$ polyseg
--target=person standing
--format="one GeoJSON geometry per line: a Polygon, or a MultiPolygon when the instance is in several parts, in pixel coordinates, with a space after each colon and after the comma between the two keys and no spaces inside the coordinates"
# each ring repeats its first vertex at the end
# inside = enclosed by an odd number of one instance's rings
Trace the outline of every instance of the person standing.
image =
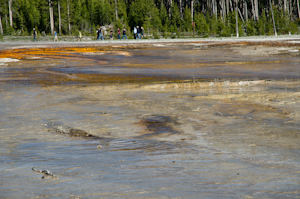
{"type": "Polygon", "coordinates": [[[98,28],[97,33],[97,40],[100,40],[100,28],[98,28]]]}
{"type": "Polygon", "coordinates": [[[81,42],[82,36],[81,31],[79,31],[79,39],[81,42]]]}
{"type": "Polygon", "coordinates": [[[54,42],[57,41],[58,42],[57,32],[55,30],[54,32],[54,42]]]}
{"type": "Polygon", "coordinates": [[[99,39],[102,40],[104,40],[103,34],[103,30],[101,25],[99,31],[100,31],[99,35],[99,39]]]}
{"type": "Polygon", "coordinates": [[[36,32],[35,28],[33,28],[33,35],[32,33],[33,37],[33,42],[38,41],[36,37],[37,37],[37,30],[36,32]]]}
{"type": "Polygon", "coordinates": [[[110,29],[110,40],[113,40],[113,32],[111,28],[110,29]]]}
{"type": "Polygon", "coordinates": [[[141,37],[144,38],[144,29],[145,28],[141,27],[141,37]]]}
{"type": "Polygon", "coordinates": [[[120,40],[120,35],[121,33],[119,27],[118,29],[118,40],[120,40]]]}
{"type": "Polygon", "coordinates": [[[137,39],[137,28],[135,26],[133,31],[134,33],[134,39],[137,39]]]}
{"type": "Polygon", "coordinates": [[[126,29],[124,27],[123,31],[123,35],[122,39],[123,41],[124,37],[128,40],[127,36],[126,35],[126,29]]]}
{"type": "Polygon", "coordinates": [[[140,39],[141,39],[140,30],[139,26],[137,26],[137,38],[140,39]]]}

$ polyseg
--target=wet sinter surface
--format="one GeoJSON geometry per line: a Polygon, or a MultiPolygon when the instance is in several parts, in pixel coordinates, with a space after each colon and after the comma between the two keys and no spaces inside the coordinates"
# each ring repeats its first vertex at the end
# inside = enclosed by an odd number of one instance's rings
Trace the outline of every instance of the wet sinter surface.
{"type": "Polygon", "coordinates": [[[94,47],[87,46],[83,48],[67,47],[56,49],[52,48],[3,50],[0,56],[4,58],[19,59],[15,62],[3,62],[0,66],[0,151],[1,157],[0,172],[0,198],[300,198],[300,156],[299,149],[300,117],[299,47],[295,45],[290,46],[285,43],[259,44],[229,44],[223,45],[196,43],[182,44],[153,44],[94,47]],[[47,169],[57,177],[48,176],[41,178],[43,174],[32,170],[33,167],[43,170],[47,169]]]}

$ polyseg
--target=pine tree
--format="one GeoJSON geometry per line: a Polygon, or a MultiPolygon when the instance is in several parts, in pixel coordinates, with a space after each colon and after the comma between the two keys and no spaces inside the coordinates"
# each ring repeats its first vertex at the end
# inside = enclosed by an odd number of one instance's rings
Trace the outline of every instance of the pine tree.
{"type": "Polygon", "coordinates": [[[197,32],[198,30],[198,34],[203,35],[207,34],[209,31],[209,27],[206,20],[205,16],[201,13],[197,13],[194,18],[195,24],[195,28],[197,32]]]}
{"type": "Polygon", "coordinates": [[[180,13],[178,8],[177,3],[174,3],[174,1],[171,9],[172,10],[171,17],[171,26],[174,28],[172,28],[173,30],[171,31],[178,32],[178,27],[179,29],[181,28],[181,24],[180,13]]]}
{"type": "Polygon", "coordinates": [[[189,32],[190,31],[192,30],[192,21],[190,9],[186,6],[184,10],[183,17],[183,22],[182,20],[183,28],[184,30],[189,32]]]}

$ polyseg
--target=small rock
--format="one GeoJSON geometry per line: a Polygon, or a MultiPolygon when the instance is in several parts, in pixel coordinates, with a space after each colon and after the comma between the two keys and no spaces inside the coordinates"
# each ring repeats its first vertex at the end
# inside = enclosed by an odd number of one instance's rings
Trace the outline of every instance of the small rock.
{"type": "Polygon", "coordinates": [[[100,145],[97,146],[98,150],[99,149],[103,147],[100,145]]]}

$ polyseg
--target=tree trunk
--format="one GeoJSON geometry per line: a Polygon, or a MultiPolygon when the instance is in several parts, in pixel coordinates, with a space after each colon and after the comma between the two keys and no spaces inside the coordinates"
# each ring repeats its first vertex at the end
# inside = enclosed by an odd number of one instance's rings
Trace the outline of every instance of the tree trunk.
{"type": "Polygon", "coordinates": [[[246,22],[248,22],[248,14],[247,5],[247,1],[244,1],[244,5],[245,17],[246,22]]]}
{"type": "Polygon", "coordinates": [[[287,11],[287,0],[283,0],[284,11],[287,11]]]}
{"type": "Polygon", "coordinates": [[[255,0],[255,10],[256,20],[259,20],[259,9],[258,0],[255,0]]]}
{"type": "Polygon", "coordinates": [[[1,14],[0,16],[0,32],[3,36],[3,30],[2,23],[1,14]]]}
{"type": "Polygon", "coordinates": [[[297,0],[296,4],[297,2],[298,15],[299,20],[300,18],[300,11],[299,4],[299,0],[297,0]]]}
{"type": "Polygon", "coordinates": [[[172,0],[169,0],[169,17],[171,20],[171,14],[172,4],[172,0]]]}
{"type": "Polygon", "coordinates": [[[223,18],[221,19],[225,19],[226,15],[225,8],[225,0],[221,0],[220,3],[220,9],[221,7],[220,12],[220,16],[223,18]]]}
{"type": "Polygon", "coordinates": [[[5,20],[6,28],[8,28],[7,13],[6,15],[5,13],[5,20]]]}
{"type": "Polygon", "coordinates": [[[116,21],[118,18],[117,5],[117,0],[115,0],[115,13],[116,21]]]}
{"type": "Polygon", "coordinates": [[[290,7],[289,12],[290,16],[290,20],[292,20],[292,15],[293,11],[292,0],[290,0],[289,7],[290,7]]]}
{"type": "Polygon", "coordinates": [[[213,15],[215,15],[217,20],[217,8],[216,0],[212,0],[212,7],[213,15]]]}
{"type": "Polygon", "coordinates": [[[274,32],[275,36],[277,36],[276,26],[275,23],[273,11],[272,7],[272,3],[271,0],[269,0],[270,6],[272,17],[274,32]]]}
{"type": "Polygon", "coordinates": [[[229,15],[229,0],[226,0],[226,7],[227,15],[229,15]]]}
{"type": "Polygon", "coordinates": [[[212,7],[212,14],[214,15],[215,14],[214,11],[214,0],[212,0],[212,5],[211,3],[212,7]]]}
{"type": "Polygon", "coordinates": [[[49,8],[50,20],[51,34],[54,34],[54,26],[53,11],[52,2],[53,1],[49,0],[49,8]]]}
{"type": "Polygon", "coordinates": [[[253,0],[249,0],[251,1],[252,11],[253,20],[255,20],[255,13],[254,4],[253,0]]]}
{"type": "Polygon", "coordinates": [[[243,18],[242,14],[239,8],[237,8],[239,14],[241,19],[243,22],[244,23],[245,22],[243,18]]]}
{"type": "Polygon", "coordinates": [[[12,10],[12,0],[9,0],[9,16],[10,22],[10,26],[13,27],[13,23],[12,10]]]}
{"type": "Polygon", "coordinates": [[[70,19],[69,4],[69,0],[67,0],[67,9],[68,23],[68,28],[69,34],[71,34],[71,30],[70,19]]]}
{"type": "Polygon", "coordinates": [[[229,0],[231,12],[233,12],[235,10],[233,4],[231,0],[229,0]]]}
{"type": "Polygon", "coordinates": [[[217,0],[214,1],[215,5],[215,11],[216,19],[217,21],[218,13],[218,9],[217,0]]]}
{"type": "MultiPolygon", "coordinates": [[[[180,14],[180,18],[183,19],[182,6],[182,0],[179,0],[179,4],[180,14]]],[[[194,2],[191,2],[191,8],[193,3],[194,2]]]]}
{"type": "Polygon", "coordinates": [[[239,37],[238,24],[238,16],[237,12],[238,12],[237,4],[237,0],[235,0],[235,7],[236,21],[236,36],[239,37]]]}
{"type": "Polygon", "coordinates": [[[61,18],[60,7],[60,3],[58,0],[58,8],[59,22],[59,34],[61,34],[61,18]]]}
{"type": "Polygon", "coordinates": [[[191,0],[191,19],[193,23],[193,0],[191,0]]]}

